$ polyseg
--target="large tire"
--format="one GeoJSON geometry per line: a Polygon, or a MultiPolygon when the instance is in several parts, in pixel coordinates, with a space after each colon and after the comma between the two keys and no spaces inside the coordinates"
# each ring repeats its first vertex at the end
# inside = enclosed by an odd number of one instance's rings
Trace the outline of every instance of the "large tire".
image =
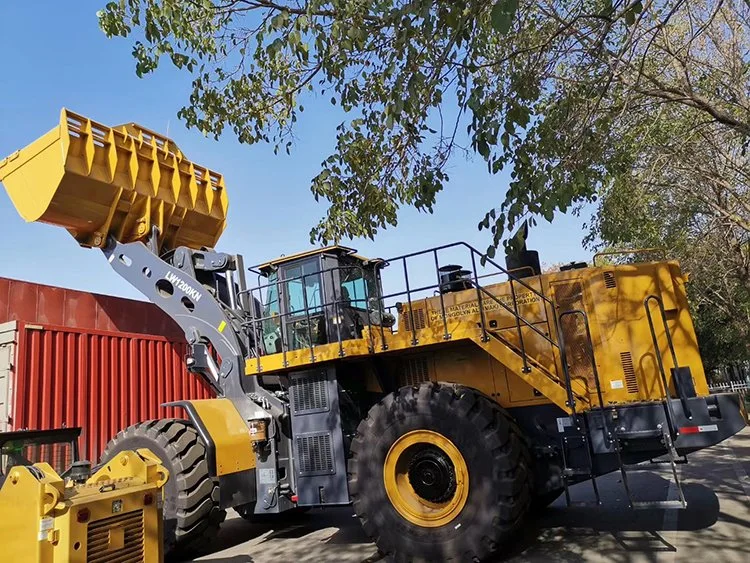
{"type": "Polygon", "coordinates": [[[209,476],[205,446],[194,428],[188,421],[177,419],[162,419],[149,421],[131,426],[117,434],[108,444],[101,457],[101,462],[105,463],[120,451],[148,448],[158,457],[169,472],[169,478],[165,486],[165,498],[163,514],[165,550],[167,554],[180,552],[186,549],[200,549],[215,536],[226,515],[219,507],[219,487],[209,476]]]}
{"type": "MultiPolygon", "coordinates": [[[[533,490],[532,463],[522,432],[509,415],[494,402],[476,390],[451,384],[426,383],[418,387],[405,387],[376,404],[360,424],[352,446],[352,455],[349,465],[349,486],[355,510],[365,531],[376,543],[381,552],[390,555],[397,561],[474,561],[483,559],[506,544],[523,523],[530,509],[533,490]],[[422,495],[437,504],[427,505],[429,511],[436,507],[442,512],[453,506],[445,517],[426,524],[425,520],[404,517],[404,502],[398,508],[390,498],[402,494],[393,492],[396,481],[409,479],[408,488],[399,488],[412,502],[417,489],[435,481],[431,473],[422,481],[425,473],[412,475],[426,455],[434,457],[434,447],[420,442],[403,450],[409,474],[396,476],[390,481],[391,470],[386,471],[385,464],[398,451],[403,440],[416,435],[419,441],[425,431],[437,436],[435,444],[441,444],[441,436],[453,444],[445,447],[450,464],[437,460],[448,472],[436,481],[445,489],[430,489],[422,495]],[[464,470],[467,493],[463,488],[460,467],[464,470]],[[453,503],[460,493],[465,500],[453,503]],[[390,492],[385,489],[389,479],[390,492]]],[[[437,467],[431,458],[432,467],[437,467]]]]}

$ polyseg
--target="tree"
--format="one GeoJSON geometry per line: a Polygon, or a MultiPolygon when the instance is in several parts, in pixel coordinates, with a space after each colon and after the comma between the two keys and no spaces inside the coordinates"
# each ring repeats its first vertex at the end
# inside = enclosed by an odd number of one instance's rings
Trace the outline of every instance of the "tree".
{"type": "Polygon", "coordinates": [[[679,260],[683,269],[691,275],[688,290],[703,359],[708,370],[747,362],[750,358],[750,181],[750,158],[737,138],[712,122],[697,121],[691,108],[652,108],[641,115],[641,126],[632,128],[639,140],[640,158],[629,174],[624,174],[614,183],[602,191],[600,203],[592,222],[587,242],[591,248],[664,247],[669,256],[679,260]]]}
{"type": "MultiPolygon", "coordinates": [[[[396,224],[398,208],[405,204],[430,212],[448,178],[445,168],[452,157],[464,150],[481,155],[491,173],[512,169],[510,184],[478,226],[493,232],[487,253],[492,257],[502,237],[522,220],[553,219],[555,213],[591,199],[631,170],[640,157],[639,139],[630,133],[633,117],[645,108],[689,108],[697,119],[714,123],[734,139],[746,141],[750,132],[747,64],[720,68],[724,48],[715,41],[723,35],[747,38],[750,9],[744,0],[570,0],[513,0],[450,2],[415,0],[121,0],[110,2],[98,16],[107,36],[137,36],[133,51],[139,76],[155,71],[164,55],[193,77],[193,92],[179,114],[187,125],[218,136],[229,127],[242,143],[271,142],[279,150],[291,149],[291,133],[310,91],[327,97],[347,113],[336,131],[336,149],[324,162],[311,184],[313,195],[331,202],[326,216],[311,232],[311,240],[325,242],[349,236],[373,236],[379,229],[396,224]],[[464,127],[469,146],[462,145],[464,127]]],[[[735,43],[726,48],[742,52],[748,43],[735,43]]]]}

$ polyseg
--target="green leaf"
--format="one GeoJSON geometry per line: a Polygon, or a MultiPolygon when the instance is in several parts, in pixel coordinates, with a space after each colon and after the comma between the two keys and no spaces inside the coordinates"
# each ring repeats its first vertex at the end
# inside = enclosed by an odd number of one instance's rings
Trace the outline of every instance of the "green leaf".
{"type": "Polygon", "coordinates": [[[488,144],[483,137],[477,141],[477,150],[481,156],[487,159],[490,153],[490,149],[488,144]]]}
{"type": "Polygon", "coordinates": [[[497,0],[491,11],[491,22],[494,29],[505,36],[508,33],[512,25],[513,19],[518,7],[518,0],[497,0]]]}

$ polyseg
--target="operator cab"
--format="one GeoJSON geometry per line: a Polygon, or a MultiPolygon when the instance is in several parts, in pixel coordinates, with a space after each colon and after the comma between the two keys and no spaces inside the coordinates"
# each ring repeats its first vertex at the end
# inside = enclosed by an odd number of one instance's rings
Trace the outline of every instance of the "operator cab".
{"type": "Polygon", "coordinates": [[[381,305],[382,290],[379,271],[386,263],[380,259],[368,259],[358,255],[354,249],[336,245],[279,258],[252,269],[265,279],[258,289],[263,309],[261,324],[262,340],[266,355],[362,337],[364,327],[383,324],[389,326],[381,305]]]}

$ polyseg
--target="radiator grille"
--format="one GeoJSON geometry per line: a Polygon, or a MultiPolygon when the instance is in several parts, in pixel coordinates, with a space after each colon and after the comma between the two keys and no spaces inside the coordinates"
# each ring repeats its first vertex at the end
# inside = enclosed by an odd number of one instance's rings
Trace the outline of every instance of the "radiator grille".
{"type": "Polygon", "coordinates": [[[401,384],[403,386],[414,386],[429,381],[429,373],[428,362],[425,357],[420,357],[418,358],[411,358],[406,360],[402,363],[401,384]]]}
{"type": "Polygon", "coordinates": [[[325,373],[320,373],[302,377],[295,378],[292,387],[292,394],[294,413],[296,414],[311,411],[324,411],[329,409],[329,400],[327,386],[327,377],[325,373]]]}
{"type": "Polygon", "coordinates": [[[335,472],[334,468],[330,433],[296,437],[296,442],[300,475],[331,474],[335,472]]]}
{"type": "Polygon", "coordinates": [[[605,288],[612,289],[616,287],[616,280],[614,272],[610,271],[605,271],[603,274],[605,284],[605,288]]]}
{"type": "Polygon", "coordinates": [[[426,327],[425,313],[425,309],[421,308],[417,309],[413,309],[411,316],[409,313],[408,304],[405,309],[405,330],[418,330],[422,329],[426,327]],[[413,315],[414,320],[414,328],[412,328],[412,323],[411,321],[413,315]]]}
{"type": "Polygon", "coordinates": [[[144,535],[143,510],[137,510],[88,523],[87,534],[87,563],[144,563],[144,535]],[[114,538],[121,534],[125,537],[121,548],[115,548],[118,544],[114,538]]]}
{"type": "Polygon", "coordinates": [[[638,393],[639,389],[633,362],[632,357],[630,352],[624,352],[620,354],[627,390],[630,393],[638,393]]]}
{"type": "MultiPolygon", "coordinates": [[[[587,337],[584,316],[577,314],[561,317],[561,328],[565,344],[565,349],[570,379],[581,379],[587,381],[591,389],[595,384],[589,349],[590,343],[587,337]]],[[[580,310],[584,312],[583,289],[580,282],[567,282],[554,285],[554,293],[556,302],[561,312],[580,310]]]]}

